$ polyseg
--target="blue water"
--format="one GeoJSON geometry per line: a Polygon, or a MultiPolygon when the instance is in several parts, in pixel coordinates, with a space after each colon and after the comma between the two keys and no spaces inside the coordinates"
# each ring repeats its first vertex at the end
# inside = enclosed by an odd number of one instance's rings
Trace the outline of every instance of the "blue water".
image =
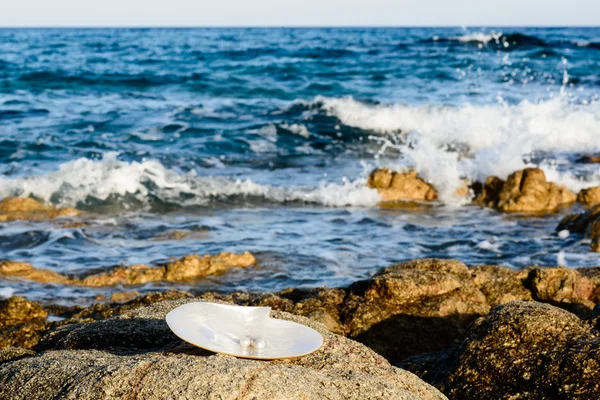
{"type": "MultiPolygon", "coordinates": [[[[588,252],[585,238],[574,235],[562,240],[552,233],[562,213],[524,218],[466,205],[450,196],[462,178],[479,181],[492,173],[502,177],[529,164],[542,167],[550,178],[575,190],[600,184],[599,166],[577,163],[582,153],[600,152],[600,29],[496,28],[388,28],[324,29],[0,29],[0,196],[31,195],[56,205],[77,207],[86,213],[89,226],[66,229],[60,221],[3,223],[0,227],[0,258],[19,260],[74,275],[119,264],[160,263],[186,254],[249,250],[256,254],[260,266],[182,285],[148,285],[138,291],[177,286],[192,290],[277,290],[288,287],[340,286],[365,277],[391,263],[422,257],[455,257],[469,264],[500,264],[520,268],[529,265],[567,265],[573,267],[600,265],[600,256],[588,252]],[[369,171],[377,166],[412,167],[441,190],[442,200],[430,208],[415,210],[379,209],[377,194],[364,186],[369,171]],[[175,241],[167,236],[172,231],[185,231],[189,236],[175,241]]],[[[56,301],[85,301],[112,289],[83,289],[1,280],[0,292],[56,301]]]]}

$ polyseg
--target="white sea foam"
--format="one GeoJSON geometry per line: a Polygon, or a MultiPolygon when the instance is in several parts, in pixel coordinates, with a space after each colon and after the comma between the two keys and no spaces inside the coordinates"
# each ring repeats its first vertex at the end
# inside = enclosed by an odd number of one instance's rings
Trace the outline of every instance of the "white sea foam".
{"type": "Polygon", "coordinates": [[[493,32],[489,33],[481,32],[476,32],[472,33],[468,33],[460,36],[449,37],[450,40],[455,40],[466,43],[469,42],[477,42],[481,43],[486,44],[493,40],[497,42],[502,38],[502,32],[493,32]]]}
{"type": "Polygon", "coordinates": [[[270,202],[305,202],[334,207],[349,206],[370,207],[376,205],[380,198],[376,191],[366,187],[366,178],[360,178],[353,181],[346,179],[339,183],[331,182],[308,187],[286,187],[257,184],[249,179],[236,179],[225,177],[198,176],[194,173],[183,174],[164,167],[160,162],[153,160],[138,162],[129,162],[119,161],[117,153],[106,153],[101,161],[82,158],[62,164],[58,170],[44,175],[14,178],[0,177],[0,198],[15,195],[28,196],[33,195],[47,201],[59,199],[60,205],[75,205],[91,196],[105,201],[110,195],[132,195],[143,202],[147,200],[149,193],[163,200],[189,205],[204,204],[212,198],[226,198],[235,196],[258,197],[270,202]],[[182,196],[188,199],[183,201],[182,196]]]}
{"type": "MultiPolygon", "coordinates": [[[[561,97],[535,103],[524,101],[515,105],[500,104],[479,106],[466,104],[461,107],[399,104],[373,105],[362,103],[350,97],[338,98],[317,97],[314,104],[320,104],[325,112],[340,119],[343,124],[369,130],[376,134],[376,139],[401,150],[403,156],[392,168],[413,167],[440,190],[442,200],[451,201],[455,190],[461,184],[460,179],[483,180],[488,176],[495,175],[505,179],[513,171],[534,165],[525,161],[523,157],[540,151],[557,152],[600,152],[600,102],[594,101],[583,104],[574,104],[561,97]],[[454,148],[464,149],[464,151],[450,150],[454,148]]],[[[560,172],[555,164],[543,163],[539,165],[547,174],[549,180],[564,184],[574,190],[600,184],[600,172],[581,178],[569,172],[560,172]]]]}

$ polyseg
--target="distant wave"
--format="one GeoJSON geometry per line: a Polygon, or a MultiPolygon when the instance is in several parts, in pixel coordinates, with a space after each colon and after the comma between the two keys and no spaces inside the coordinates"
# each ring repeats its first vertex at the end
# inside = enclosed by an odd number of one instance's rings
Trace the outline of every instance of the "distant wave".
{"type": "Polygon", "coordinates": [[[488,33],[484,32],[474,32],[472,33],[466,33],[462,35],[443,37],[435,36],[428,40],[430,42],[444,42],[473,43],[486,46],[489,45],[496,45],[501,48],[537,47],[546,47],[550,45],[536,36],[519,33],[511,33],[505,34],[501,32],[492,32],[488,33]]]}

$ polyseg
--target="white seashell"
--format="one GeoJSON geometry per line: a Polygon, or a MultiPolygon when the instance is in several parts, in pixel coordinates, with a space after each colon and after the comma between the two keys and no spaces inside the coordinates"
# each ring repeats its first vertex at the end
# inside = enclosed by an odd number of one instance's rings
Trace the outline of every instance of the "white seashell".
{"type": "Polygon", "coordinates": [[[290,321],[269,318],[270,307],[248,307],[202,302],[193,302],[178,307],[167,314],[166,321],[171,330],[180,338],[189,343],[207,350],[239,357],[258,359],[275,359],[299,357],[313,352],[320,348],[323,342],[321,334],[306,326],[290,321]]]}

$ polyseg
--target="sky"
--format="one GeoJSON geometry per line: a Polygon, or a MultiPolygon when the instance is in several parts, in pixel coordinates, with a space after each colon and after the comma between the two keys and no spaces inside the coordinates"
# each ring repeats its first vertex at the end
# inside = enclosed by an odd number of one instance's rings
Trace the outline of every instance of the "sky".
{"type": "Polygon", "coordinates": [[[23,26],[261,26],[512,26],[600,26],[600,0],[367,0],[159,0],[0,0],[0,26],[6,27],[23,26]]]}

